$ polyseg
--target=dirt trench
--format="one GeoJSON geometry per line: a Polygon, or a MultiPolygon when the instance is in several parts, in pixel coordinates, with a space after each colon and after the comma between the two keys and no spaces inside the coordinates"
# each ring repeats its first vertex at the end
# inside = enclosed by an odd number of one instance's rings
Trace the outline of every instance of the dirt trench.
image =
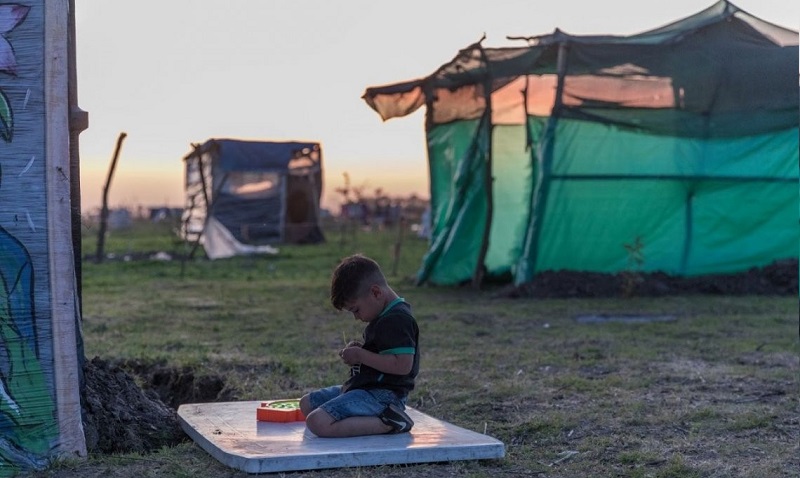
{"type": "Polygon", "coordinates": [[[235,400],[235,391],[226,387],[224,380],[218,376],[198,376],[189,368],[178,369],[161,363],[148,363],[140,361],[108,361],[97,357],[85,361],[83,369],[84,391],[82,402],[84,431],[88,453],[147,453],[188,440],[178,423],[177,408],[184,403],[198,403],[235,400]]]}

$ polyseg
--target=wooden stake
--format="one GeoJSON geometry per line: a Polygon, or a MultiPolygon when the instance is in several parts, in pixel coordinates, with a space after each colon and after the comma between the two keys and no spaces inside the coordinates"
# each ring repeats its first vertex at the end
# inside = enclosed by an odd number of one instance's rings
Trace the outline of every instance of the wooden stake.
{"type": "Polygon", "coordinates": [[[402,244],[403,240],[403,236],[405,225],[405,218],[401,215],[397,223],[398,225],[398,233],[396,241],[394,247],[394,257],[392,275],[397,276],[402,244]]]}
{"type": "Polygon", "coordinates": [[[118,138],[112,160],[103,190],[102,205],[100,216],[100,223],[98,235],[96,255],[96,262],[102,262],[104,255],[104,247],[107,224],[107,217],[109,212],[108,205],[108,195],[112,178],[114,173],[123,141],[127,135],[125,132],[121,132],[118,138]]]}

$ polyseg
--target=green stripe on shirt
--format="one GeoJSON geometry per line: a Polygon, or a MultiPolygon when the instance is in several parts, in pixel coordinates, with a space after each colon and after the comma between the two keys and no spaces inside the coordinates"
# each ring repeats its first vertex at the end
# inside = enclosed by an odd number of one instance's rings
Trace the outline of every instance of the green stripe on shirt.
{"type": "Polygon", "coordinates": [[[385,350],[378,353],[382,355],[389,354],[395,355],[410,354],[415,354],[415,347],[399,347],[396,348],[385,350]]]}

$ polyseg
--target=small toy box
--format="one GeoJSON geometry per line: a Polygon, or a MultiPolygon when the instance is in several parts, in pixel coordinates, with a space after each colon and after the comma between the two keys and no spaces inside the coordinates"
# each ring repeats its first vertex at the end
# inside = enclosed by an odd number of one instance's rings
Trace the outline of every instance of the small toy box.
{"type": "Polygon", "coordinates": [[[304,421],[305,417],[300,408],[299,403],[299,399],[288,399],[284,400],[277,400],[261,402],[260,406],[257,408],[256,415],[257,421],[272,422],[283,422],[281,423],[300,421],[304,421]]]}

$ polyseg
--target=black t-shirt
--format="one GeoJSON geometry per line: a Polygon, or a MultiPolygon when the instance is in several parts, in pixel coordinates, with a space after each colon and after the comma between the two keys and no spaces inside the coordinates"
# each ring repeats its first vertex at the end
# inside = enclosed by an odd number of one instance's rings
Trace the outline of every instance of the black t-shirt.
{"type": "Polygon", "coordinates": [[[345,384],[348,389],[372,389],[379,388],[392,390],[400,396],[405,397],[414,387],[414,382],[419,370],[419,330],[408,303],[400,300],[387,311],[369,323],[366,327],[363,334],[364,343],[362,347],[374,353],[399,355],[406,354],[413,354],[414,358],[411,372],[406,375],[399,375],[384,373],[363,364],[357,365],[351,369],[351,377],[345,384]]]}

